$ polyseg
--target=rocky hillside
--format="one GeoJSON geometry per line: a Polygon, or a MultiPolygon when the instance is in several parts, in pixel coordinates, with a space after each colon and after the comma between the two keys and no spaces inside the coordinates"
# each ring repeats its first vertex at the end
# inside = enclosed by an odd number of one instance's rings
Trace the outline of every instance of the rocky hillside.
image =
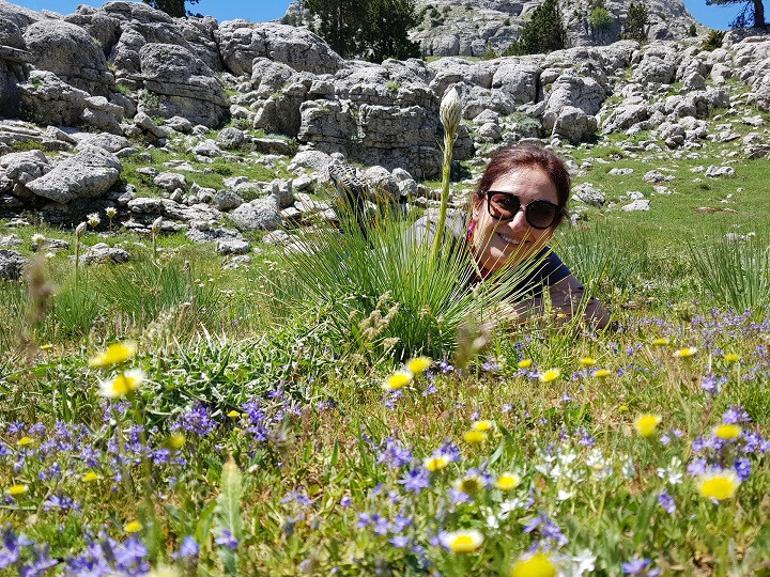
{"type": "MultiPolygon", "coordinates": [[[[446,56],[481,56],[490,51],[503,52],[517,39],[528,14],[540,4],[542,0],[519,1],[509,0],[439,0],[417,3],[422,22],[410,36],[420,44],[423,55],[446,56]]],[[[608,44],[620,40],[621,29],[632,0],[607,0],[604,5],[614,20],[612,28],[598,36],[591,30],[588,19],[591,9],[591,0],[578,0],[559,3],[571,46],[608,44]]],[[[682,0],[656,0],[643,3],[648,7],[650,24],[649,40],[669,40],[686,38],[694,21],[686,11],[682,0]]]]}
{"type": "Polygon", "coordinates": [[[67,17],[39,13],[0,1],[0,202],[0,217],[15,218],[33,211],[47,221],[75,224],[88,212],[114,208],[116,226],[143,231],[160,216],[167,230],[189,229],[193,239],[241,241],[238,231],[216,232],[225,218],[242,230],[273,230],[285,225],[335,216],[325,203],[310,196],[328,177],[329,164],[357,164],[365,182],[401,200],[429,206],[430,190],[416,182],[439,174],[441,131],[437,104],[450,85],[460,88],[465,112],[454,158],[478,164],[494,149],[528,138],[541,139],[567,153],[571,145],[608,138],[627,139],[627,149],[691,154],[706,140],[736,140],[735,124],[749,123],[756,129],[744,139],[740,154],[750,157],[766,155],[770,149],[767,127],[756,112],[770,110],[770,37],[754,32],[728,34],[723,48],[703,52],[700,39],[655,42],[642,46],[630,40],[597,47],[577,47],[544,55],[477,61],[454,57],[433,60],[386,61],[382,65],[343,60],[315,35],[302,28],[237,20],[218,23],[212,18],[173,19],[140,3],[112,2],[97,10],[83,6],[67,17]],[[714,114],[725,115],[720,124],[713,124],[714,114]]]}
{"type": "MultiPolygon", "coordinates": [[[[521,29],[528,16],[543,0],[515,0],[417,0],[416,4],[420,22],[416,29],[410,31],[410,37],[420,44],[422,56],[483,56],[493,51],[499,54],[503,52],[519,37],[521,29]]],[[[614,21],[611,29],[598,35],[591,30],[588,20],[593,0],[561,1],[560,6],[567,30],[569,46],[603,45],[618,41],[632,0],[606,0],[604,4],[614,21]]],[[[691,25],[696,24],[696,29],[701,30],[686,10],[682,0],[654,0],[644,3],[649,11],[649,37],[650,41],[688,38],[691,25]]],[[[294,0],[287,10],[287,16],[301,20],[301,0],[294,0]]]]}

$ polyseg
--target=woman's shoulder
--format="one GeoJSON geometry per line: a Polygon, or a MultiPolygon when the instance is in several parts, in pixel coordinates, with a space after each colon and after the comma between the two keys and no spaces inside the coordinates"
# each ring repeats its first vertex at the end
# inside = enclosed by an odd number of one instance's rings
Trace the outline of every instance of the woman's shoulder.
{"type": "MultiPolygon", "coordinates": [[[[410,228],[410,231],[418,241],[428,240],[432,240],[435,236],[438,223],[438,213],[430,213],[418,219],[410,228]]],[[[444,229],[445,234],[450,234],[453,238],[458,239],[464,238],[467,226],[465,214],[457,213],[447,216],[444,229]]]]}

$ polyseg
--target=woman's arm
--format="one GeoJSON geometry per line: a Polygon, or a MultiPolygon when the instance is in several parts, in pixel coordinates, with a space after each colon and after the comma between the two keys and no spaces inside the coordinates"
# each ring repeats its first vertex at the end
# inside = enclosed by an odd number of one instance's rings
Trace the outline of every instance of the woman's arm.
{"type": "MultiPolygon", "coordinates": [[[[551,299],[551,307],[556,311],[564,313],[568,319],[572,318],[582,305],[585,292],[584,288],[571,273],[559,282],[548,287],[551,299]]],[[[512,303],[500,303],[496,316],[514,324],[524,323],[528,318],[544,313],[546,308],[541,297],[536,297],[512,303]]],[[[600,329],[605,328],[609,322],[609,314],[598,299],[592,298],[585,304],[583,316],[590,324],[600,329]]]]}
{"type": "Polygon", "coordinates": [[[550,287],[550,294],[553,308],[563,312],[571,317],[579,310],[581,306],[584,306],[583,317],[591,324],[600,329],[606,327],[609,322],[609,314],[598,299],[592,297],[583,305],[582,301],[585,296],[584,286],[571,274],[550,287]]]}

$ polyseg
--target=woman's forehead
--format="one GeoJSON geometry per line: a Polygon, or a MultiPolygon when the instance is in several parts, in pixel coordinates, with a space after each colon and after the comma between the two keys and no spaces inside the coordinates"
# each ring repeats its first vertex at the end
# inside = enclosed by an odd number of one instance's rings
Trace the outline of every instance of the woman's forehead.
{"type": "Polygon", "coordinates": [[[495,179],[491,185],[490,190],[515,193],[523,199],[540,199],[558,203],[558,195],[555,186],[545,171],[536,167],[522,167],[504,174],[495,179]]]}

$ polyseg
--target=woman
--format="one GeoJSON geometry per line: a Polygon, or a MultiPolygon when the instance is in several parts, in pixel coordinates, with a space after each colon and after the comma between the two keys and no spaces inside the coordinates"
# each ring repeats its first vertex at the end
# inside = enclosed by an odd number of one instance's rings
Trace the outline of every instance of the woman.
{"type": "MultiPolygon", "coordinates": [[[[571,273],[569,269],[548,246],[556,229],[565,217],[570,188],[570,177],[562,160],[550,150],[530,145],[520,145],[501,150],[492,157],[471,199],[470,219],[449,219],[444,233],[460,241],[463,237],[475,260],[478,280],[482,280],[505,267],[515,265],[526,260],[536,259],[538,263],[517,288],[529,297],[511,304],[508,311],[517,321],[543,311],[543,287],[547,286],[552,308],[570,317],[580,310],[585,288],[571,273]]],[[[596,299],[590,299],[585,305],[583,314],[588,321],[599,328],[605,327],[610,319],[608,313],[596,299]]],[[[425,216],[415,223],[414,231],[417,238],[433,237],[435,222],[425,216]]]]}

